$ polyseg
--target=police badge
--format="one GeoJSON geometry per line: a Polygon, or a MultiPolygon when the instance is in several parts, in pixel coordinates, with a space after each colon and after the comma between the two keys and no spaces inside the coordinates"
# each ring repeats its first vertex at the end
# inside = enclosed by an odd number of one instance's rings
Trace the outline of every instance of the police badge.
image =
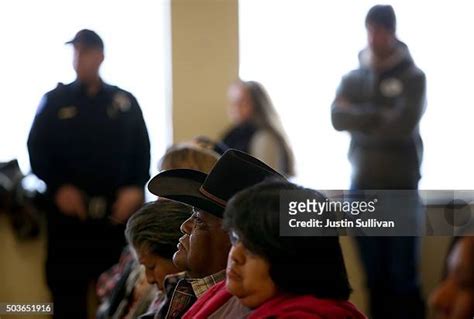
{"type": "Polygon", "coordinates": [[[70,105],[72,106],[69,106],[63,107],[59,109],[57,115],[60,120],[65,120],[73,118],[78,114],[78,110],[76,106],[70,105]]]}

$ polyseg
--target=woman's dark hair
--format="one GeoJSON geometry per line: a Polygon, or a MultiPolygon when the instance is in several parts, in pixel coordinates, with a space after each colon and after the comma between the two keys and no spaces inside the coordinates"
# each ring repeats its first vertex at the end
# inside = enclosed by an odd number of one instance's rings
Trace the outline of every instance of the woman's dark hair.
{"type": "Polygon", "coordinates": [[[171,259],[177,248],[178,241],[181,236],[180,227],[183,222],[190,217],[192,211],[192,207],[173,201],[164,199],[160,199],[155,202],[147,203],[134,214],[128,220],[125,232],[125,236],[128,242],[135,250],[146,249],[152,254],[167,259],[171,259]]]}
{"type": "Polygon", "coordinates": [[[330,236],[302,237],[298,236],[288,237],[279,235],[280,195],[280,191],[298,191],[324,202],[325,197],[317,191],[306,189],[290,183],[278,181],[266,181],[240,192],[230,200],[224,214],[224,226],[227,230],[236,232],[244,246],[250,251],[267,260],[270,266],[270,275],[273,281],[281,291],[300,295],[309,294],[322,298],[341,300],[348,300],[351,290],[338,237],[330,236]]]}

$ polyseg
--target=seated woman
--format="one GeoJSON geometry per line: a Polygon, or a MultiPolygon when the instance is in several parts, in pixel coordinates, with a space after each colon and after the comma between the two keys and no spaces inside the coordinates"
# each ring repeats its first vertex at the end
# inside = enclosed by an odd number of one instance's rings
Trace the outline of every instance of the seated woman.
{"type": "Polygon", "coordinates": [[[215,286],[198,300],[183,318],[232,318],[231,314],[221,312],[219,308],[234,295],[239,298],[240,303],[253,310],[247,318],[302,318],[356,319],[367,318],[348,301],[351,290],[348,280],[340,244],[337,237],[281,237],[279,219],[280,192],[286,190],[295,190],[324,201],[325,197],[317,192],[299,187],[289,183],[269,181],[247,189],[234,196],[228,204],[225,212],[224,223],[230,234],[233,245],[228,258],[226,282],[215,286]]]}
{"type": "Polygon", "coordinates": [[[128,242],[132,247],[137,256],[138,262],[145,267],[145,277],[148,283],[156,286],[159,294],[155,301],[156,306],[153,312],[158,311],[165,298],[163,281],[167,275],[178,273],[177,269],[172,262],[172,257],[176,250],[177,245],[181,236],[180,225],[191,216],[192,211],[191,207],[179,203],[164,199],[160,199],[155,202],[146,204],[128,220],[127,227],[125,233],[128,242]]]}
{"type": "Polygon", "coordinates": [[[441,283],[433,292],[430,297],[430,303],[434,319],[470,319],[474,318],[474,236],[467,236],[465,237],[457,237],[453,243],[446,263],[447,269],[445,278],[441,283]]]}

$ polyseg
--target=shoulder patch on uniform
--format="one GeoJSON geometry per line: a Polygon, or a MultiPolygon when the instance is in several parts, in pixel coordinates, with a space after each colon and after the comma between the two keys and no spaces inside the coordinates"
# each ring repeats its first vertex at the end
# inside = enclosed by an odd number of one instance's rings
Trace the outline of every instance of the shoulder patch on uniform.
{"type": "Polygon", "coordinates": [[[126,93],[122,92],[115,93],[112,103],[113,107],[113,108],[119,111],[124,112],[128,111],[131,107],[132,103],[130,98],[126,93]]]}

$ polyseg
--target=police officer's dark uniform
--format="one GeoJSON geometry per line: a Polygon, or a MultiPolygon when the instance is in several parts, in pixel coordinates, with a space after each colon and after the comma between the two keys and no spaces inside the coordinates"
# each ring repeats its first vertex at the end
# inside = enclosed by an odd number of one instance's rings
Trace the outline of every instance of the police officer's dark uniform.
{"type": "Polygon", "coordinates": [[[113,224],[110,219],[111,207],[116,198],[116,193],[121,187],[136,186],[143,188],[149,178],[150,146],[148,135],[141,111],[136,99],[129,93],[117,87],[102,83],[102,87],[95,96],[88,96],[79,80],[67,85],[59,84],[57,88],[49,92],[44,96],[35,118],[28,140],[28,146],[32,169],[35,174],[45,181],[51,201],[51,210],[48,214],[48,235],[46,273],[48,285],[52,293],[55,304],[55,317],[86,318],[86,296],[89,282],[117,261],[124,244],[123,226],[113,224]],[[72,184],[85,193],[88,210],[88,217],[86,221],[81,221],[76,217],[71,217],[59,212],[53,201],[56,191],[64,184],[72,184]]]}

